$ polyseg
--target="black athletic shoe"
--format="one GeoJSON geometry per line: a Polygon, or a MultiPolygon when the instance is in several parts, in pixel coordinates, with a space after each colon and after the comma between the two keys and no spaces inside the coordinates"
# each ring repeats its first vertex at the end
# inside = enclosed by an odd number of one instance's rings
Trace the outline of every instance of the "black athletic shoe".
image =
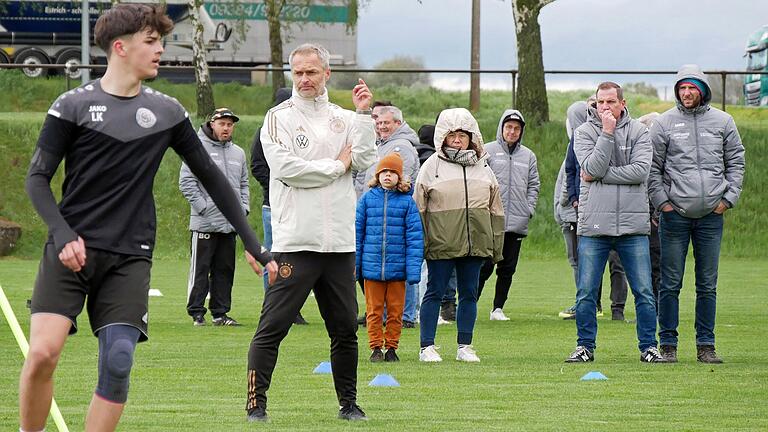
{"type": "Polygon", "coordinates": [[[377,347],[372,350],[372,353],[370,357],[370,361],[373,362],[380,362],[385,360],[385,357],[383,351],[382,353],[382,349],[377,347]]]}
{"type": "Polygon", "coordinates": [[[265,408],[259,406],[255,407],[255,408],[248,410],[247,414],[247,418],[248,422],[264,422],[268,421],[268,417],[265,408]]]}
{"type": "Polygon", "coordinates": [[[658,348],[651,346],[641,353],[640,358],[641,362],[654,363],[665,363],[667,362],[663,355],[659,352],[658,348]]]}
{"type": "Polygon", "coordinates": [[[207,324],[203,315],[196,315],[192,318],[193,320],[193,325],[196,326],[204,326],[207,324]]]}
{"type": "Polygon", "coordinates": [[[612,313],[612,320],[617,321],[625,321],[625,319],[624,312],[621,310],[613,310],[612,313]]]}
{"type": "Polygon", "coordinates": [[[594,361],[594,356],[592,352],[583,346],[577,346],[575,350],[571,354],[564,362],[568,363],[591,362],[594,361]]]}
{"type": "Polygon", "coordinates": [[[304,318],[300,312],[299,312],[293,322],[294,325],[307,325],[309,324],[304,318]]]}
{"type": "Polygon", "coordinates": [[[712,345],[697,345],[697,359],[699,362],[713,364],[717,364],[724,363],[722,359],[718,357],[715,351],[715,347],[712,345]]]}
{"type": "Polygon", "coordinates": [[[400,360],[396,352],[396,348],[389,348],[384,355],[384,361],[387,362],[399,362],[400,360]]]}
{"type": "Polygon", "coordinates": [[[402,323],[402,328],[415,328],[415,324],[413,321],[409,321],[405,320],[402,323]]]}
{"type": "Polygon", "coordinates": [[[353,403],[342,406],[339,411],[338,418],[343,420],[354,421],[367,421],[368,419],[365,414],[362,410],[358,405],[353,403]]]}
{"type": "Polygon", "coordinates": [[[678,363],[677,354],[677,347],[673,345],[661,345],[659,350],[662,356],[666,361],[668,363],[678,363]]]}
{"type": "Polygon", "coordinates": [[[239,323],[234,319],[225,314],[223,315],[218,317],[214,317],[212,320],[212,324],[215,326],[241,326],[241,324],[239,323]]]}

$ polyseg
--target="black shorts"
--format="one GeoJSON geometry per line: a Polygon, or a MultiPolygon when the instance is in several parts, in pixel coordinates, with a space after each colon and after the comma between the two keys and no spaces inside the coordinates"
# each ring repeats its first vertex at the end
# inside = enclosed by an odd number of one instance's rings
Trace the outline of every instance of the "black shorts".
{"type": "Polygon", "coordinates": [[[46,243],[40,265],[32,296],[31,313],[52,313],[67,317],[72,323],[70,334],[77,333],[77,318],[86,304],[92,332],[96,335],[99,330],[109,325],[124,324],[138,328],[142,332],[138,342],[147,341],[148,297],[150,277],[151,259],[145,256],[125,255],[97,249],[86,248],[86,264],[80,272],[74,272],[63,265],[59,259],[53,243],[46,243]]]}

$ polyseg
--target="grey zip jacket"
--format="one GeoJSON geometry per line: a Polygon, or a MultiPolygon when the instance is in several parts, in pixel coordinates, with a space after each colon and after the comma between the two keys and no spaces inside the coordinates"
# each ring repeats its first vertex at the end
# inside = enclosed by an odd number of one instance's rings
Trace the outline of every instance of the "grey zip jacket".
{"type": "Polygon", "coordinates": [[[502,114],[497,128],[496,141],[484,144],[484,148],[489,157],[488,164],[499,182],[500,192],[505,214],[505,232],[512,232],[523,235],[528,235],[528,222],[533,217],[539,196],[540,182],[537,166],[537,159],[534,153],[523,144],[525,129],[525,120],[518,110],[508,109],[502,114]],[[504,141],[502,133],[503,124],[507,119],[518,120],[522,125],[522,130],[519,141],[511,146],[504,141]]]}
{"type": "MultiPolygon", "coordinates": [[[[385,156],[393,152],[398,152],[403,161],[403,176],[409,178],[411,183],[415,182],[420,168],[420,163],[415,146],[419,143],[419,138],[415,131],[404,121],[403,121],[400,127],[393,132],[386,140],[377,141],[377,154],[379,160],[385,156]]],[[[376,163],[364,172],[355,174],[355,188],[358,199],[371,188],[367,184],[374,176],[378,163],[376,163]]]]}
{"type": "MultiPolygon", "coordinates": [[[[221,142],[212,139],[213,134],[209,126],[205,124],[198,130],[198,135],[205,149],[218,168],[222,171],[240,200],[244,213],[249,214],[249,200],[250,196],[249,187],[248,167],[244,151],[231,141],[221,142]]],[[[191,210],[189,229],[193,231],[227,233],[234,232],[234,229],[215,205],[202,185],[192,173],[186,164],[182,162],[179,181],[179,187],[184,197],[190,202],[191,210]]]]}
{"type": "Polygon", "coordinates": [[[567,184],[567,180],[565,170],[565,161],[563,161],[560,168],[554,188],[553,201],[553,211],[555,220],[559,226],[566,227],[568,223],[573,223],[577,222],[577,214],[576,210],[571,204],[568,199],[567,184]]]}
{"type": "Polygon", "coordinates": [[[581,181],[580,190],[577,234],[592,237],[603,236],[650,235],[650,226],[648,192],[646,183],[650,169],[653,151],[646,126],[631,118],[626,108],[618,120],[614,134],[609,134],[602,131],[602,123],[594,107],[590,107],[588,121],[575,129],[574,150],[582,171],[595,178],[593,182],[581,181]]]}
{"type": "Polygon", "coordinates": [[[649,187],[652,205],[659,210],[668,202],[680,215],[690,218],[699,218],[710,214],[723,199],[729,207],[734,207],[740,198],[745,167],[745,150],[732,116],[709,105],[712,93],[706,77],[696,65],[684,65],[677,74],[677,83],[686,78],[694,78],[703,82],[708,88],[707,94],[698,107],[691,109],[685,108],[679,99],[676,83],[675,90],[677,106],[667,111],[657,118],[652,127],[650,134],[654,149],[654,156],[649,181],[649,187]]]}

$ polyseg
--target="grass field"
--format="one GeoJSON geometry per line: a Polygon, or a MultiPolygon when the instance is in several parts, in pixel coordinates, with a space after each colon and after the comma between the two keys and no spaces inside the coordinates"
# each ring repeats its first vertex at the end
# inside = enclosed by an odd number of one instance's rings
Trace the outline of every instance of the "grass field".
{"type": "MultiPolygon", "coordinates": [[[[768,350],[764,300],[768,273],[763,260],[725,258],[721,263],[716,347],[726,363],[713,366],[696,363],[692,320],[693,292],[690,267],[681,301],[681,332],[680,363],[672,365],[640,364],[633,325],[601,318],[595,364],[567,365],[561,362],[575,344],[574,322],[559,320],[555,314],[573,300],[572,276],[565,259],[526,259],[525,247],[506,310],[511,322],[488,322],[491,290],[481,299],[474,344],[482,360],[481,364],[460,364],[454,361],[456,326],[439,326],[437,341],[445,360],[439,364],[418,363],[418,329],[403,331],[399,364],[369,364],[366,332],[359,332],[360,346],[358,378],[359,402],[372,421],[349,425],[335,419],[337,407],[330,375],[312,375],[313,368],[328,357],[328,341],[312,296],[303,310],[310,326],[294,327],[283,344],[270,395],[270,424],[246,424],[244,411],[246,352],[258,319],[263,292],[259,278],[238,266],[232,315],[246,325],[238,328],[193,327],[184,310],[187,262],[157,259],[153,268],[152,287],[160,289],[165,296],[150,298],[150,342],[139,345],[128,404],[120,428],[125,431],[368,430],[424,431],[549,430],[585,430],[740,431],[768,429],[768,350]],[[402,386],[398,388],[373,388],[366,385],[377,373],[392,373],[402,386]],[[602,371],[610,380],[583,382],[579,378],[589,371],[602,371]]],[[[71,431],[82,430],[86,410],[96,381],[97,340],[90,335],[86,316],[80,316],[81,332],[69,339],[56,376],[56,398],[71,431]]],[[[0,431],[17,430],[17,379],[23,359],[5,321],[0,326],[0,431]]],[[[37,266],[34,260],[0,259],[0,281],[26,333],[30,316],[24,302],[30,297],[37,266]]],[[[633,307],[627,306],[627,319],[634,319],[633,307]]],[[[604,293],[604,307],[611,300],[604,293]]],[[[48,431],[57,430],[51,420],[48,431]]]]}

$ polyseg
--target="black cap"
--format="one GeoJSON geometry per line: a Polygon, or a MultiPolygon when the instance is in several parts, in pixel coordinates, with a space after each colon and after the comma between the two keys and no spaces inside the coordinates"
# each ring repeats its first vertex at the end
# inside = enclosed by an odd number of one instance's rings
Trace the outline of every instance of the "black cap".
{"type": "Polygon", "coordinates": [[[232,118],[233,122],[238,122],[240,118],[236,116],[231,109],[223,107],[225,108],[219,108],[215,110],[211,116],[210,121],[214,121],[220,118],[228,117],[232,118]]]}

